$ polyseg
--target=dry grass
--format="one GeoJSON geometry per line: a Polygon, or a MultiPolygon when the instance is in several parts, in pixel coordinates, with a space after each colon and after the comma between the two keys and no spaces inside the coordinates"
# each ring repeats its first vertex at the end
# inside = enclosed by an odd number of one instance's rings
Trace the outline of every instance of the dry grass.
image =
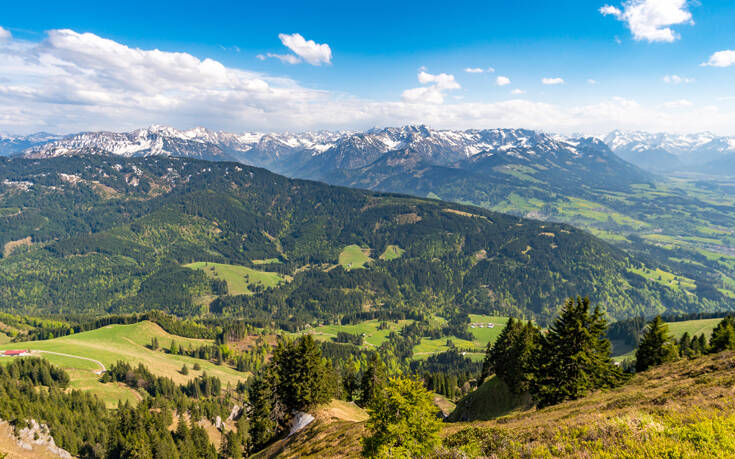
{"type": "MultiPolygon", "coordinates": [[[[735,457],[735,352],[726,352],[693,360],[682,360],[636,375],[625,386],[612,390],[596,392],[582,399],[543,409],[516,413],[491,421],[445,424],[442,434],[449,448],[437,453],[437,457],[517,457],[521,458],[550,457],[586,458],[601,457],[697,458],[735,457]],[[458,452],[458,448],[465,448],[463,453],[458,452]]],[[[319,419],[301,433],[266,450],[259,457],[359,457],[360,439],[364,432],[364,422],[319,419]]]]}

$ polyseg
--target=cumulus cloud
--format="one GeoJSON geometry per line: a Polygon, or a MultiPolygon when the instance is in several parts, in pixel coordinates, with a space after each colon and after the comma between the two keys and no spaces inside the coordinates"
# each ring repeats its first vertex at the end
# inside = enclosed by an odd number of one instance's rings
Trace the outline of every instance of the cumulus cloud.
{"type": "Polygon", "coordinates": [[[671,26],[686,24],[694,24],[691,13],[688,9],[689,0],[630,0],[622,3],[622,9],[609,5],[605,5],[598,10],[602,15],[610,15],[625,23],[632,33],[635,40],[653,42],[672,42],[679,38],[679,34],[673,30],[671,26]]]}
{"type": "Polygon", "coordinates": [[[502,76],[498,76],[496,79],[496,84],[499,86],[505,86],[510,84],[512,82],[511,81],[508,77],[502,76]]]}
{"type": "Polygon", "coordinates": [[[0,26],[0,42],[9,40],[12,38],[12,34],[6,29],[0,26]]]}
{"type": "Polygon", "coordinates": [[[663,77],[663,81],[668,84],[672,84],[693,83],[695,80],[692,78],[682,77],[678,75],[667,75],[663,77]]]}
{"type": "Polygon", "coordinates": [[[279,37],[282,43],[294,53],[308,63],[312,65],[330,64],[332,57],[331,48],[326,44],[319,44],[312,40],[306,40],[302,35],[295,33],[290,35],[281,33],[279,37]]]}
{"type": "Polygon", "coordinates": [[[527,91],[516,88],[511,91],[511,94],[516,95],[521,95],[527,93],[525,92],[527,91]]]}
{"type": "Polygon", "coordinates": [[[430,86],[415,88],[403,91],[402,96],[402,100],[409,103],[418,103],[441,104],[444,102],[444,95],[445,91],[460,89],[461,87],[453,75],[444,73],[434,75],[429,73],[424,70],[420,70],[418,74],[418,79],[419,83],[430,86]]]}
{"type": "Polygon", "coordinates": [[[255,130],[362,129],[374,126],[426,123],[438,128],[456,128],[521,127],[566,133],[581,132],[600,134],[615,129],[640,129],[656,131],[686,131],[705,130],[731,132],[735,108],[724,110],[711,106],[699,107],[680,104],[676,111],[662,106],[647,106],[630,99],[608,98],[586,105],[544,103],[517,97],[490,102],[451,99],[446,94],[461,87],[452,75],[419,71],[417,77],[422,87],[406,90],[400,100],[369,100],[343,93],[308,88],[293,80],[226,66],[216,60],[196,57],[186,53],[138,49],[91,34],[82,34],[69,30],[54,30],[40,43],[11,38],[0,45],[0,131],[27,133],[41,130],[60,133],[94,130],[128,130],[156,123],[185,128],[200,126],[236,132],[255,130]]]}
{"type": "Polygon", "coordinates": [[[547,85],[557,85],[564,84],[564,80],[563,79],[558,77],[550,78],[546,77],[548,78],[542,78],[542,84],[547,85]]]}
{"type": "Polygon", "coordinates": [[[468,67],[463,70],[467,73],[494,73],[495,69],[491,67],[484,69],[486,68],[472,67],[468,67]]]}
{"type": "Polygon", "coordinates": [[[735,65],[735,50],[724,50],[715,53],[710,57],[708,61],[702,64],[702,66],[727,67],[735,65]]]}

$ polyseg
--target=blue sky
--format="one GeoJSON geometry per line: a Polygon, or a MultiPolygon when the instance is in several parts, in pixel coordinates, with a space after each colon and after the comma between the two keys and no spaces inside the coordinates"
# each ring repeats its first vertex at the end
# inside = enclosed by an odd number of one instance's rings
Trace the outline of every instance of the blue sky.
{"type": "Polygon", "coordinates": [[[98,129],[122,130],[156,123],[185,128],[199,126],[232,131],[326,129],[349,129],[422,122],[439,128],[526,127],[566,133],[579,131],[597,135],[616,128],[682,132],[705,130],[735,135],[735,40],[735,1],[640,0],[614,1],[469,2],[213,2],[88,2],[9,2],[0,17],[0,113],[0,132],[25,133],[40,130],[63,132],[98,129]]]}

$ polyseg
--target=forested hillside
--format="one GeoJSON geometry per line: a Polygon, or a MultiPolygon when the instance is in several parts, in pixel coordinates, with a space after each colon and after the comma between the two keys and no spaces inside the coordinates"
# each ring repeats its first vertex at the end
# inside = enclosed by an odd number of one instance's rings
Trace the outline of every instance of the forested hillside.
{"type": "Polygon", "coordinates": [[[125,312],[161,309],[181,315],[215,314],[241,316],[255,322],[274,322],[290,328],[317,321],[355,321],[370,318],[409,318],[431,313],[440,314],[459,329],[466,329],[467,313],[494,314],[533,318],[545,324],[565,298],[584,292],[613,318],[660,313],[728,309],[722,295],[695,295],[639,275],[657,266],[647,266],[586,233],[570,226],[533,221],[457,204],[335,187],[313,182],[288,179],[260,169],[231,163],[157,157],[129,159],[89,155],[40,160],[0,159],[0,244],[4,249],[0,265],[0,303],[5,311],[34,313],[125,312]],[[247,294],[233,294],[234,281],[242,281],[247,294]],[[232,265],[226,273],[220,265],[232,265]]]}

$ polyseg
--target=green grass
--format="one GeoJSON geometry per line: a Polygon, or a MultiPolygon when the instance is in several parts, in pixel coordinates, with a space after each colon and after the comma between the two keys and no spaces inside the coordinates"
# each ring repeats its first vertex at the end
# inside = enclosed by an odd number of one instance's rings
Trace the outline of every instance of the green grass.
{"type": "Polygon", "coordinates": [[[210,277],[226,281],[228,286],[228,292],[232,295],[252,294],[254,286],[258,285],[264,288],[275,287],[289,279],[277,273],[254,270],[255,269],[237,265],[206,262],[195,262],[183,266],[190,268],[202,270],[210,277]]]}
{"type": "Polygon", "coordinates": [[[339,256],[339,263],[343,268],[347,270],[363,268],[365,264],[372,260],[369,255],[370,249],[361,248],[359,245],[351,245],[346,247],[345,247],[339,256]]]}
{"type": "Polygon", "coordinates": [[[384,252],[380,255],[380,259],[390,261],[401,257],[405,251],[405,250],[396,245],[389,245],[384,252]]]}
{"type": "Polygon", "coordinates": [[[686,332],[688,332],[690,336],[704,334],[709,339],[710,335],[717,324],[723,320],[720,318],[716,318],[712,319],[706,319],[694,320],[679,322],[672,322],[668,323],[669,330],[672,335],[678,339],[686,332]]]}
{"type": "Polygon", "coordinates": [[[693,290],[696,288],[696,284],[694,280],[665,271],[658,268],[654,270],[647,268],[629,268],[629,271],[639,275],[649,280],[678,291],[685,290],[693,290]]]}
{"type": "MultiPolygon", "coordinates": [[[[667,323],[671,336],[678,340],[685,332],[689,333],[690,337],[694,336],[698,336],[704,333],[708,340],[716,325],[723,319],[715,318],[713,319],[702,319],[667,323]]],[[[613,341],[613,350],[614,360],[619,361],[635,357],[636,348],[623,342],[613,341]]]]}
{"type": "Polygon", "coordinates": [[[277,258],[270,258],[268,259],[252,260],[252,263],[256,265],[273,264],[282,264],[282,262],[277,258]]]}
{"type": "MultiPolygon", "coordinates": [[[[397,332],[405,326],[413,322],[412,320],[388,321],[387,324],[388,328],[382,330],[378,330],[381,322],[378,320],[370,320],[352,325],[324,325],[310,329],[308,333],[312,334],[316,340],[327,341],[333,341],[339,332],[344,332],[357,335],[364,335],[364,347],[369,348],[378,347],[386,340],[388,335],[393,331],[397,332]]],[[[295,337],[304,333],[291,333],[290,336],[295,337]]]]}
{"type": "Polygon", "coordinates": [[[483,383],[477,390],[470,393],[465,397],[457,402],[455,410],[448,419],[450,421],[476,421],[493,419],[507,414],[513,411],[530,407],[530,397],[526,394],[517,395],[512,393],[504,382],[499,378],[492,376],[483,383]]]}
{"type": "Polygon", "coordinates": [[[6,207],[4,208],[0,207],[0,217],[10,216],[15,215],[20,213],[20,209],[15,207],[6,207]]]}
{"type": "MultiPolygon", "coordinates": [[[[194,363],[199,363],[203,371],[220,378],[225,386],[228,382],[233,385],[249,376],[226,366],[219,366],[210,362],[183,356],[168,355],[160,350],[156,351],[147,348],[153,337],[157,338],[161,347],[167,348],[172,340],[185,347],[206,344],[211,341],[185,338],[168,334],[157,325],[147,321],[129,325],[111,325],[99,329],[49,340],[7,344],[0,345],[0,350],[15,349],[28,349],[36,351],[50,351],[98,360],[108,368],[114,363],[121,360],[129,362],[133,365],[144,364],[155,374],[172,378],[177,383],[182,384],[200,374],[191,370],[187,376],[181,375],[179,371],[185,362],[191,368],[194,363]]],[[[38,355],[67,370],[72,378],[72,387],[88,390],[104,399],[111,407],[118,400],[132,400],[138,397],[132,390],[115,384],[101,384],[95,372],[101,368],[95,363],[84,359],[42,353],[38,355]]]]}
{"type": "Polygon", "coordinates": [[[485,345],[490,342],[495,342],[510,318],[499,316],[493,316],[470,314],[471,323],[480,324],[486,324],[490,323],[494,324],[494,328],[482,328],[478,327],[474,328],[470,327],[470,331],[476,340],[485,345]]]}
{"type": "Polygon", "coordinates": [[[414,356],[419,359],[428,355],[444,352],[451,348],[447,345],[447,340],[451,340],[455,346],[464,349],[470,348],[474,349],[478,349],[477,342],[460,339],[454,336],[449,336],[435,339],[427,338],[422,338],[420,343],[413,348],[414,356]]]}

